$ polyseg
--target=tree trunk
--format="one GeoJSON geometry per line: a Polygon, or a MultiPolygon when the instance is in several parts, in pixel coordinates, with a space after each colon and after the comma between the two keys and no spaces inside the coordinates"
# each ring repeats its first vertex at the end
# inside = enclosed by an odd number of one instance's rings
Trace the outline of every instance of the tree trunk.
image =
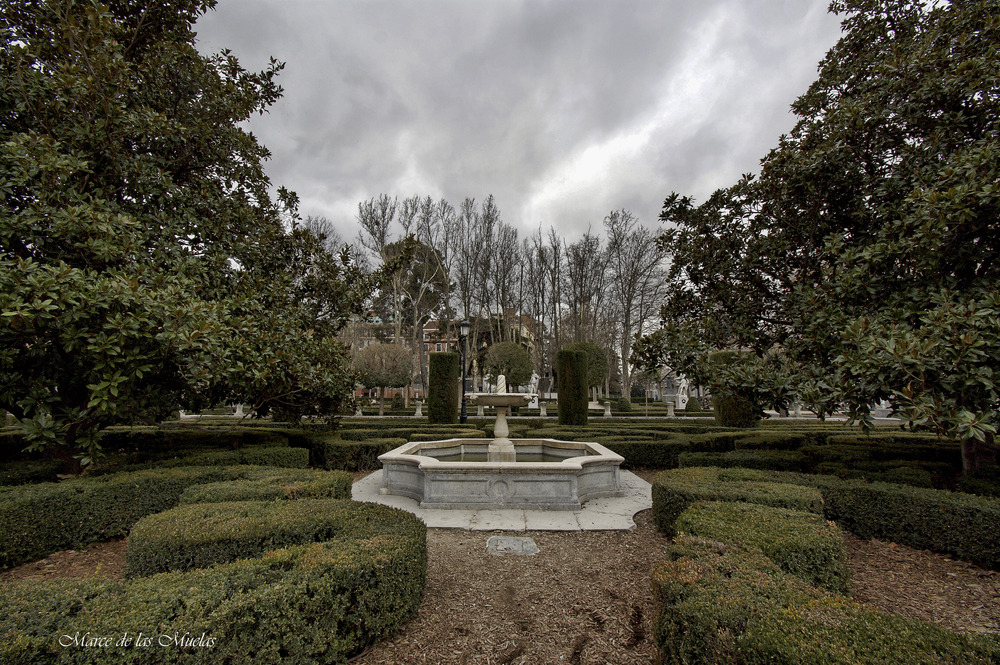
{"type": "Polygon", "coordinates": [[[380,417],[384,416],[384,395],[385,387],[379,387],[379,415],[380,417]]]}
{"type": "Polygon", "coordinates": [[[997,450],[993,434],[986,433],[986,441],[979,441],[973,438],[966,439],[961,442],[961,450],[963,474],[967,474],[986,466],[992,466],[997,464],[997,450]]]}

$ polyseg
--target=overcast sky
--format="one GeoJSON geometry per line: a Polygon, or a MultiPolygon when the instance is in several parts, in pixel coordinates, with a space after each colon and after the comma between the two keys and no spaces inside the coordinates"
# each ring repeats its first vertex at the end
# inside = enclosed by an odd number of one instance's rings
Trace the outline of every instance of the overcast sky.
{"type": "Polygon", "coordinates": [[[839,37],[839,19],[827,12],[828,0],[223,0],[197,24],[199,47],[205,54],[229,47],[247,69],[262,70],[271,55],[287,64],[279,79],[285,96],[249,127],[274,155],[266,167],[273,183],[295,190],[301,198],[300,214],[328,216],[347,239],[355,238],[357,203],[380,193],[444,197],[457,207],[464,198],[494,195],[503,220],[527,232],[552,225],[571,240],[591,227],[598,230],[609,211],[626,207],[647,226],[656,226],[663,199],[673,190],[702,200],[715,189],[733,184],[743,172],[758,172],[760,159],[795,122],[788,106],[815,80],[819,61],[839,37]]]}

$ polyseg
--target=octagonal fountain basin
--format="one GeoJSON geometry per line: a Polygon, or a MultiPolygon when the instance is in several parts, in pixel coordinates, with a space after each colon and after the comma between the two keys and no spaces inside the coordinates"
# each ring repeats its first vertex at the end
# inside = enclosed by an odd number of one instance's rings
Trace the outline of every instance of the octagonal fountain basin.
{"type": "Polygon", "coordinates": [[[561,441],[550,439],[512,439],[515,461],[488,461],[491,439],[449,439],[445,440],[408,443],[380,456],[383,468],[383,482],[380,493],[405,496],[420,501],[420,507],[450,509],[488,509],[579,510],[586,501],[597,498],[623,495],[618,468],[625,459],[598,443],[561,441]]]}

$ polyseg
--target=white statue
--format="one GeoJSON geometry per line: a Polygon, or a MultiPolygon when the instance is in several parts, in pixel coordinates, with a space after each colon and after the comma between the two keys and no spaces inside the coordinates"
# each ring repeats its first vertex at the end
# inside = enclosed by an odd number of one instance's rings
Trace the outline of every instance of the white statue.
{"type": "Polygon", "coordinates": [[[681,377],[678,387],[676,397],[676,405],[678,409],[685,409],[689,398],[688,392],[689,382],[686,377],[681,377]]]}
{"type": "Polygon", "coordinates": [[[540,378],[538,374],[533,371],[529,383],[529,394],[537,394],[538,385],[540,378]]]}

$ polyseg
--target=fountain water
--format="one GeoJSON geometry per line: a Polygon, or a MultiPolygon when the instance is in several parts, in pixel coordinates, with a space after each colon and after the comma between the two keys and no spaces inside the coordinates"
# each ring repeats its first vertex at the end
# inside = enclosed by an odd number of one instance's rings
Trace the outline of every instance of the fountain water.
{"type": "Polygon", "coordinates": [[[505,379],[502,375],[497,378],[497,393],[470,393],[469,400],[477,404],[497,408],[493,439],[455,439],[408,443],[380,456],[383,467],[382,493],[408,496],[419,501],[422,507],[451,508],[507,508],[579,510],[582,503],[593,498],[623,495],[618,468],[625,459],[597,443],[564,441],[549,439],[509,439],[508,408],[528,404],[535,396],[531,394],[507,392],[505,379]]]}

